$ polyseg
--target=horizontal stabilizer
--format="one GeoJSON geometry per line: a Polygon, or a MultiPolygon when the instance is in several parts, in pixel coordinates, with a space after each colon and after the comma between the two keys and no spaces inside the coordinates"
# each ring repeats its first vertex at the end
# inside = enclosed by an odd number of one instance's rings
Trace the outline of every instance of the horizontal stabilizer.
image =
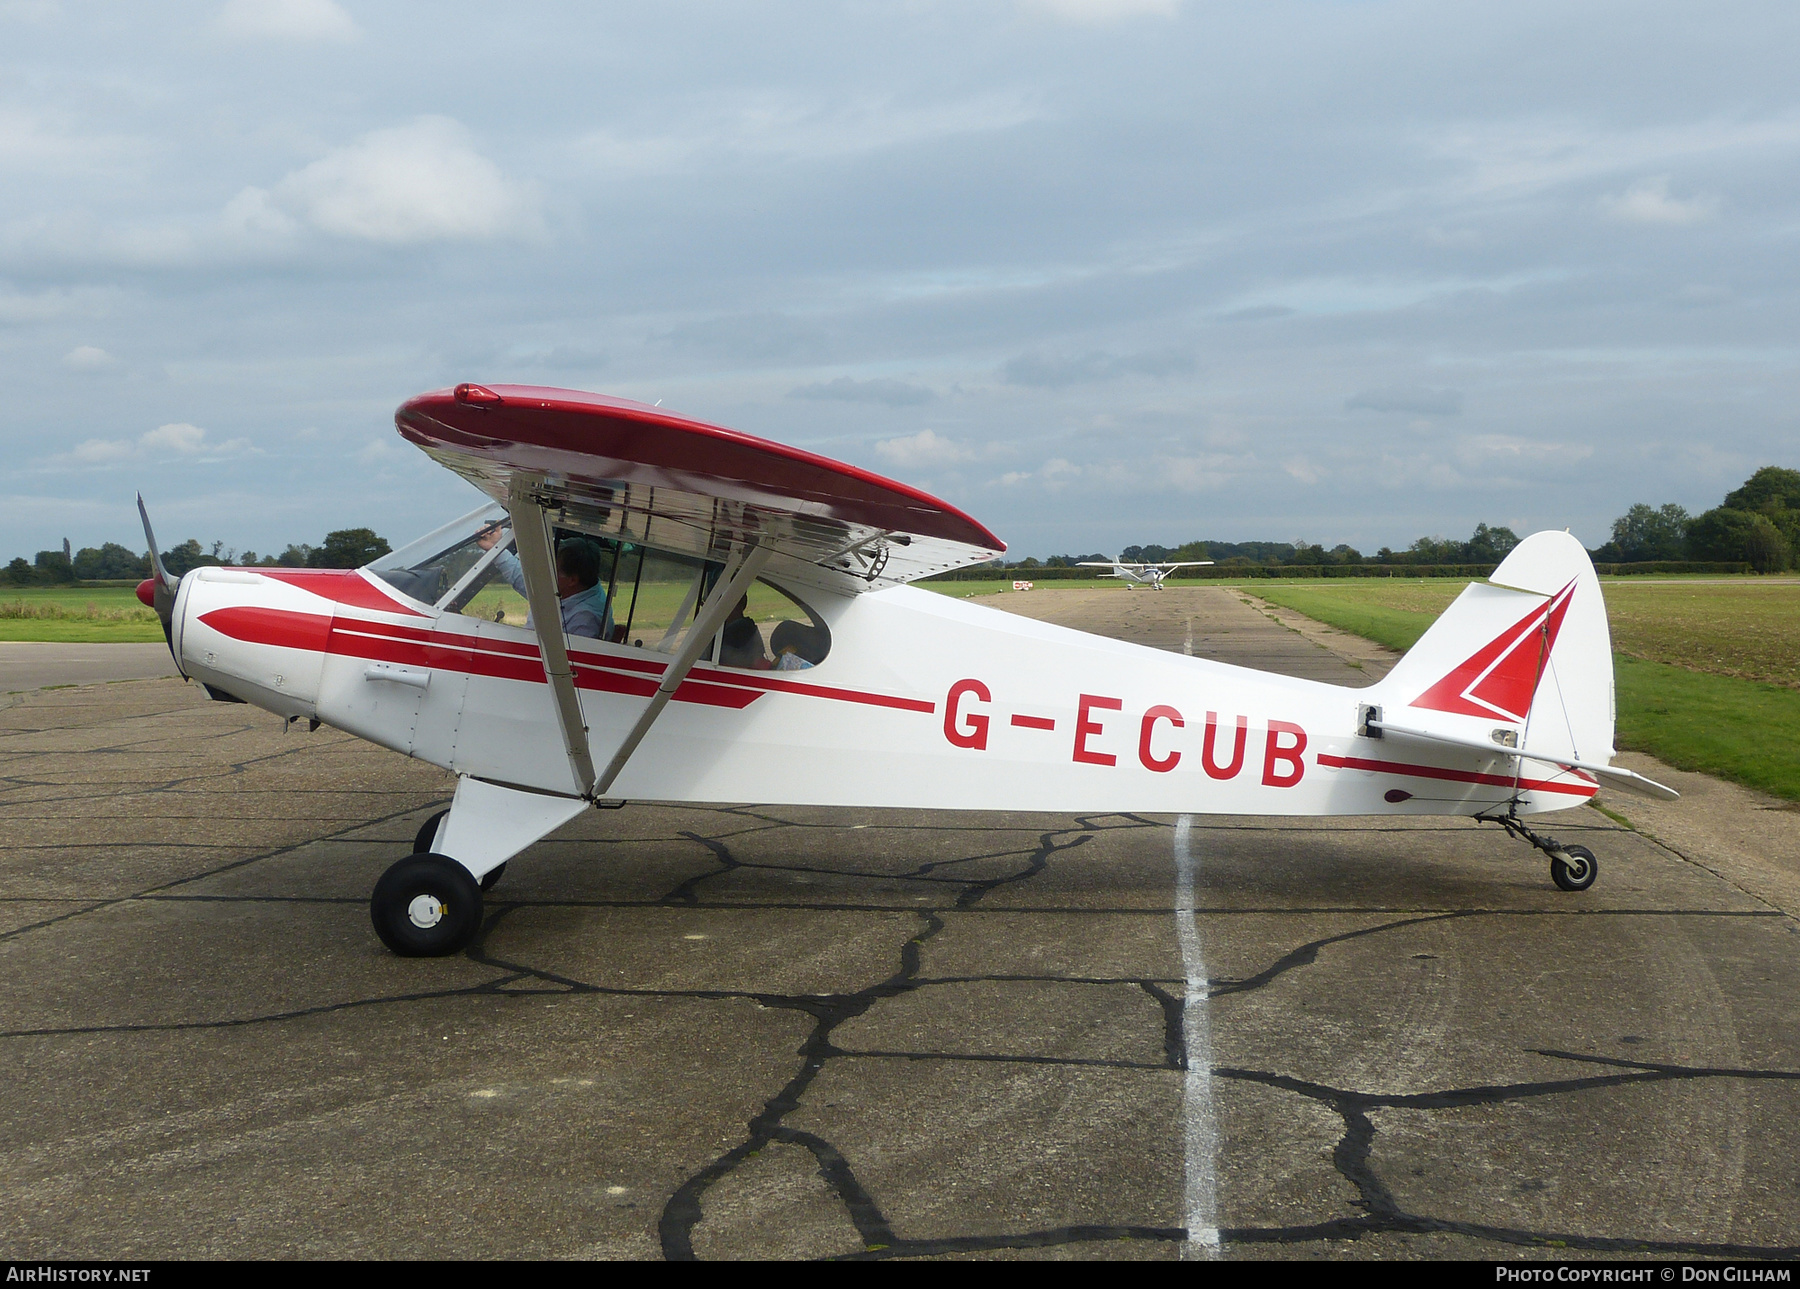
{"type": "MultiPolygon", "coordinates": [[[[1401,738],[1461,748],[1490,755],[1546,762],[1593,774],[1606,784],[1660,800],[1671,801],[1679,799],[1679,792],[1628,769],[1596,763],[1557,753],[1541,753],[1529,748],[1519,748],[1507,743],[1432,731],[1371,719],[1366,726],[1372,736],[1401,738]]],[[[1501,729],[1494,732],[1517,738],[1517,730],[1501,729]]]]}

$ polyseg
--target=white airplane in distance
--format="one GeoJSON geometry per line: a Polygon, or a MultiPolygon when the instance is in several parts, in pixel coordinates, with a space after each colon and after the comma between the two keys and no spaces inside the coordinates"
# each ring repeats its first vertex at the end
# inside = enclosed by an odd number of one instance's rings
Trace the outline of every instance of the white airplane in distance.
{"type": "Polygon", "coordinates": [[[630,401],[565,390],[465,384],[412,398],[395,415],[400,435],[485,494],[480,507],[359,570],[204,567],[170,577],[143,514],[156,574],[137,589],[163,622],[178,668],[215,698],[346,731],[454,773],[455,797],[376,883],[369,909],[378,937],[398,955],[439,956],[467,948],[482,929],[483,897],[516,855],[585,811],[646,801],[1100,813],[1123,812],[1308,816],[1463,816],[1493,823],[1545,853],[1559,888],[1586,890],[1597,872],[1592,852],[1531,831],[1524,818],[1585,803],[1601,785],[1675,796],[1613,760],[1613,663],[1604,602],[1586,550],[1562,531],[1526,537],[1486,582],[1470,585],[1388,675],[1366,689],[1334,686],[1094,636],[906,585],[927,575],[994,560],[1006,546],[970,516],[912,487],[813,454],[630,401]],[[505,586],[523,589],[529,621],[504,621],[505,586]]]}
{"type": "Polygon", "coordinates": [[[1128,563],[1120,561],[1080,562],[1077,567],[1108,567],[1114,571],[1098,576],[1126,579],[1128,591],[1140,584],[1147,584],[1156,590],[1162,589],[1163,582],[1173,570],[1185,567],[1211,566],[1215,561],[1199,561],[1148,563],[1128,563]]]}

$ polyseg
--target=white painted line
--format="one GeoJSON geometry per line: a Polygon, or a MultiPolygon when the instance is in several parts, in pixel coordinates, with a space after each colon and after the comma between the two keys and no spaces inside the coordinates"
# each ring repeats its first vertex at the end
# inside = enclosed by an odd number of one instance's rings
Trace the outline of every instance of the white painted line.
{"type": "Polygon", "coordinates": [[[1217,1226],[1216,1187],[1217,1118],[1213,1100],[1207,976],[1194,913],[1194,881],[1196,866],[1191,846],[1192,815],[1181,815],[1175,825],[1173,845],[1176,869],[1175,918],[1185,977],[1184,1022],[1186,1069],[1183,1088],[1184,1156],[1184,1215],[1188,1239],[1182,1250],[1184,1258],[1217,1258],[1221,1238],[1217,1226]]]}

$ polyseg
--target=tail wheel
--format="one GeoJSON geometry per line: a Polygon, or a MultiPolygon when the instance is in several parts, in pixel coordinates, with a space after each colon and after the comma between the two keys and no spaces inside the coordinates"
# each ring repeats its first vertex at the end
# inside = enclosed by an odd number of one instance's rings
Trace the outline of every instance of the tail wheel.
{"type": "Polygon", "coordinates": [[[1562,890],[1574,892],[1583,891],[1591,887],[1597,876],[1597,861],[1591,850],[1579,845],[1572,845],[1551,854],[1551,873],[1554,883],[1562,890]]]}
{"type": "Polygon", "coordinates": [[[375,886],[370,905],[373,926],[383,943],[397,955],[407,957],[435,957],[456,953],[472,942],[483,919],[481,887],[462,865],[441,855],[415,854],[391,866],[375,886]]]}
{"type": "Polygon", "coordinates": [[[431,852],[440,826],[449,813],[448,808],[438,812],[426,820],[416,833],[412,849],[415,854],[431,852]]]}

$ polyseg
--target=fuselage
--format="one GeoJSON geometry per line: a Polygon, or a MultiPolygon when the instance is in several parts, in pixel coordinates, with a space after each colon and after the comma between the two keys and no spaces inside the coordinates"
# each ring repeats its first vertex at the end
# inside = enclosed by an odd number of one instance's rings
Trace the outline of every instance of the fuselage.
{"type": "MultiPolygon", "coordinates": [[[[1475,814],[1517,798],[1520,811],[1559,809],[1592,796],[1593,783],[1548,775],[1528,761],[1521,778],[1508,757],[1448,749],[1398,749],[1358,735],[1359,712],[1371,692],[1286,677],[1106,639],[905,586],[853,596],[804,593],[831,633],[830,655],[810,671],[774,672],[698,663],[611,788],[612,797],[697,802],[1088,812],[1136,811],[1274,815],[1475,814]]],[[[579,796],[534,631],[433,609],[364,572],[200,569],[184,577],[175,609],[174,646],[187,675],[283,716],[312,718],[465,776],[538,791],[579,796]]],[[[574,638],[568,646],[593,760],[604,765],[643,709],[672,657],[653,649],[574,638]]]]}

